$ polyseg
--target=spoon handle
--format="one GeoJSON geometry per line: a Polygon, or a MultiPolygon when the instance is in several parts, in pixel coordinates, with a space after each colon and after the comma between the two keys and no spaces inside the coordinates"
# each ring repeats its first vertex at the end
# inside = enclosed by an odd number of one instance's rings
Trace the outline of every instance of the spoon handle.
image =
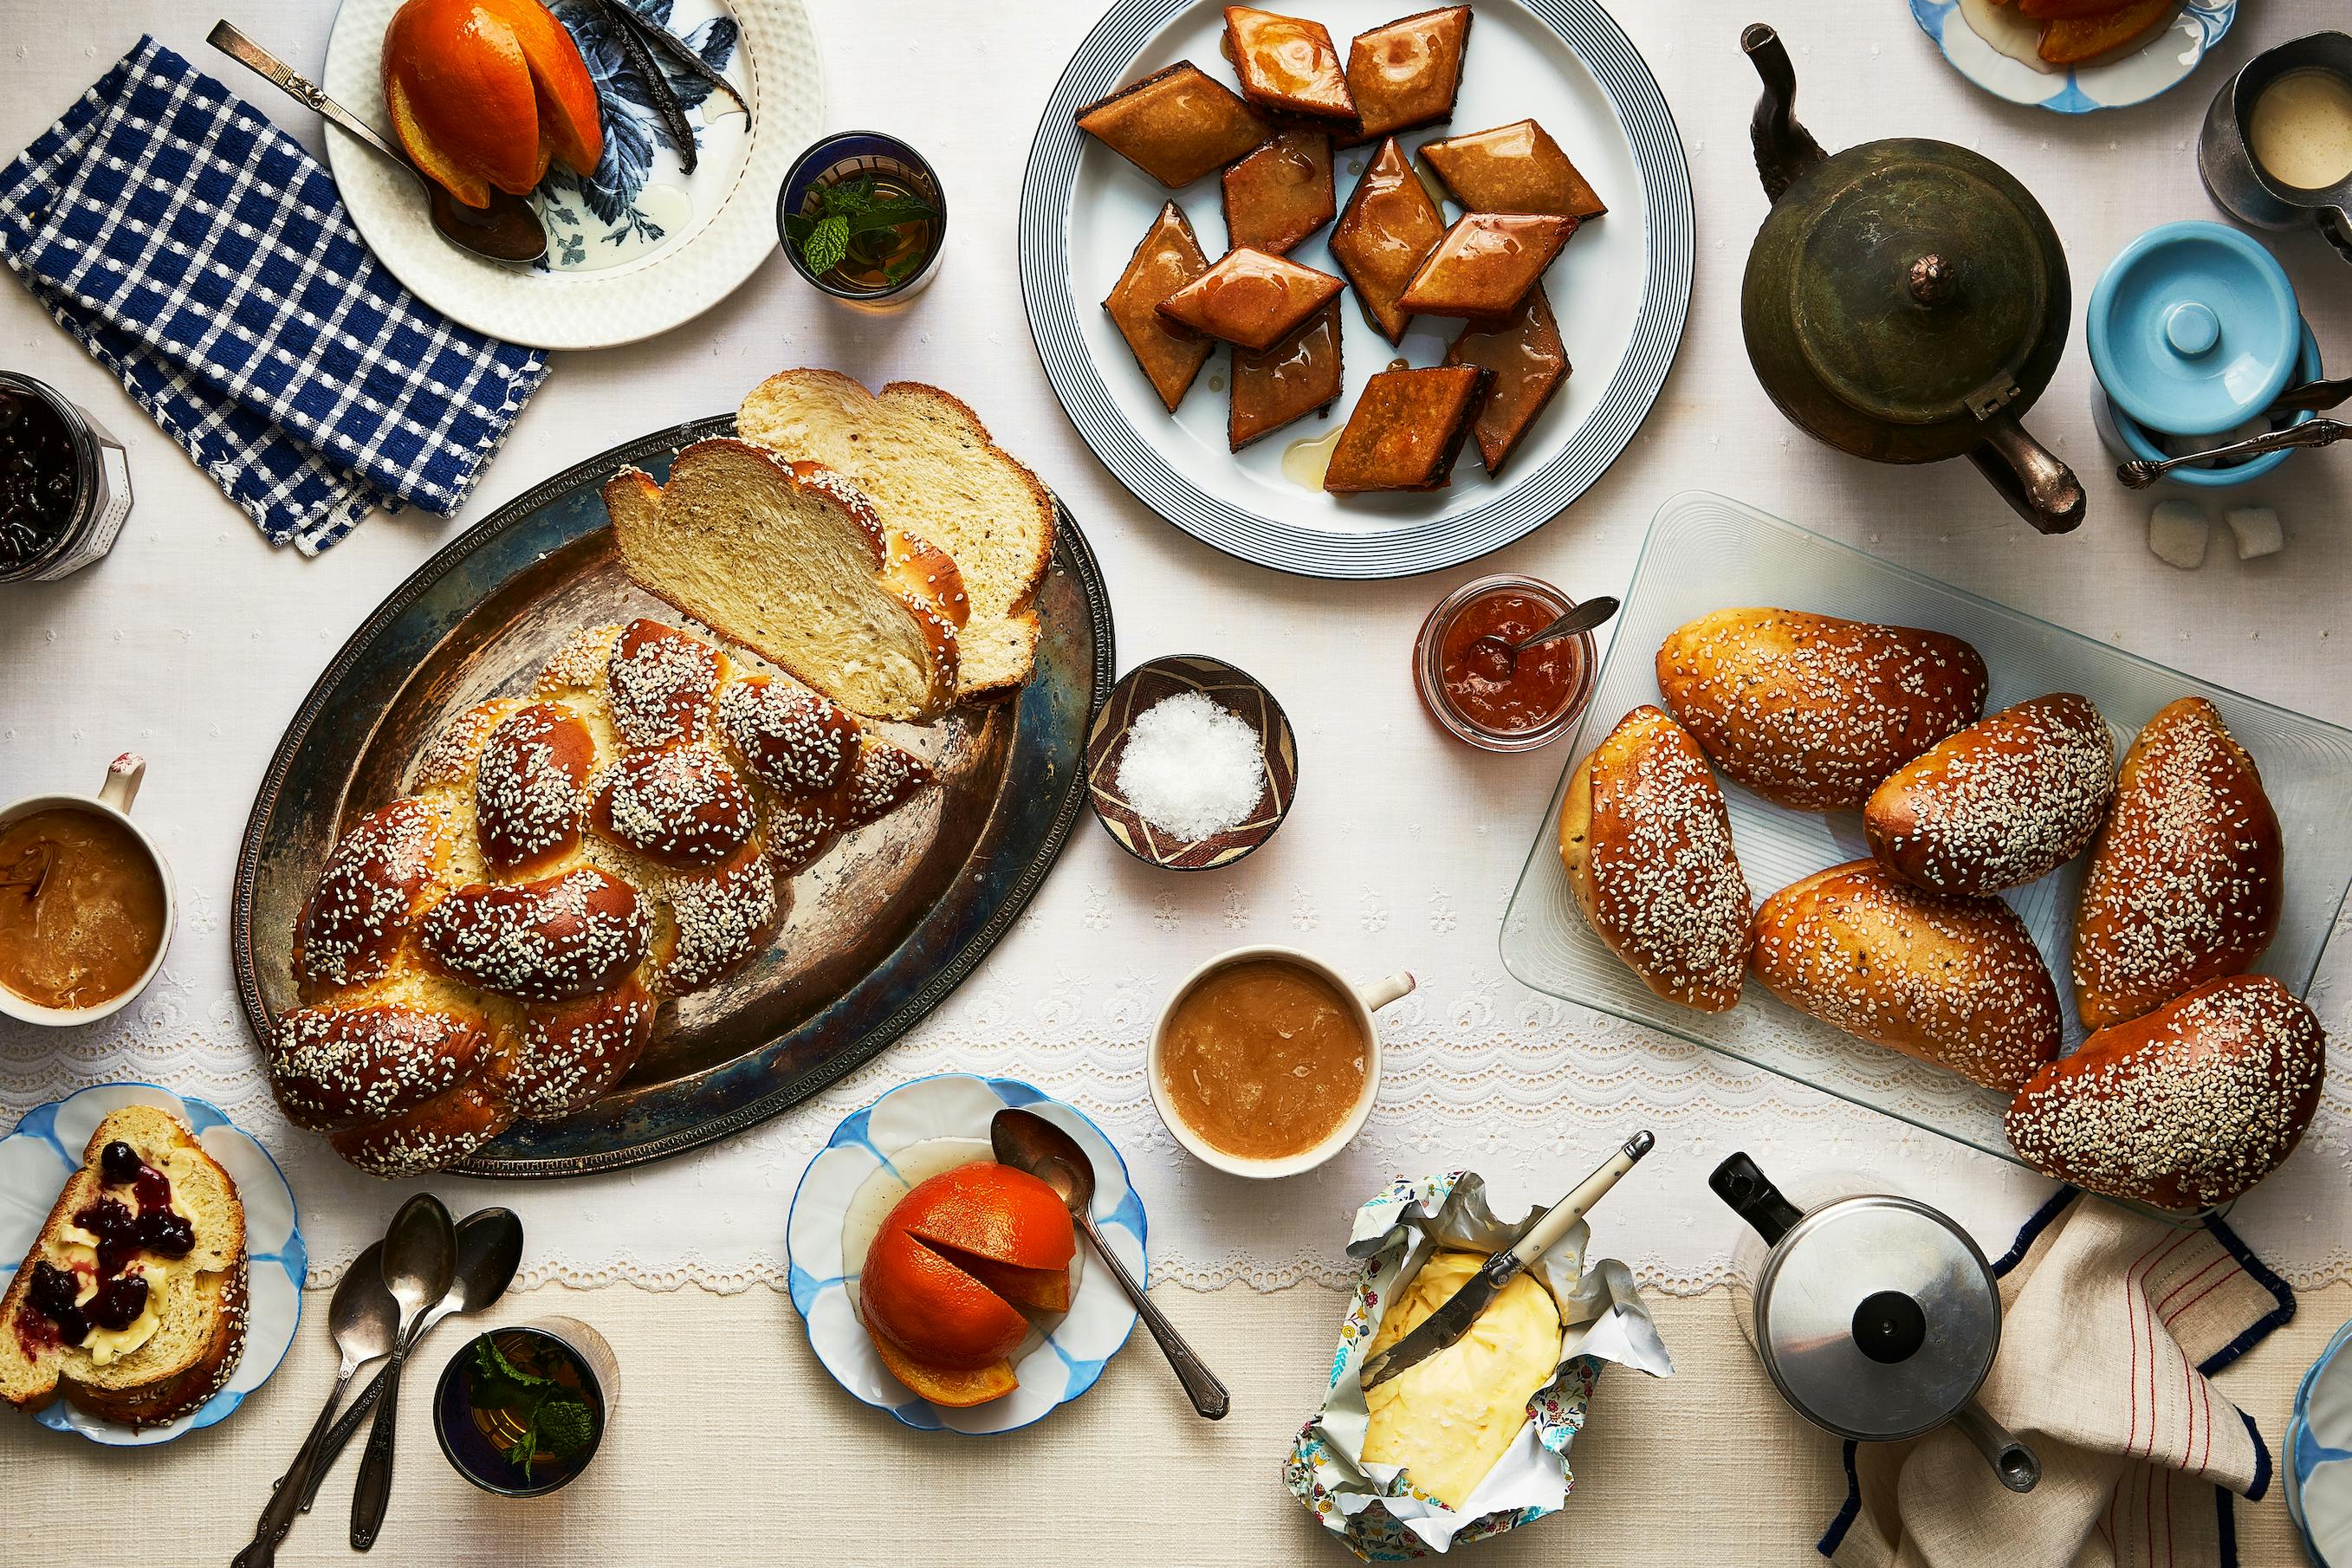
{"type": "Polygon", "coordinates": [[[1600,595],[1578,605],[1517,647],[1515,651],[1521,651],[1570,636],[1598,627],[1617,613],[1621,602],[1612,596],[1600,595]]]}
{"type": "Polygon", "coordinates": [[[1098,1256],[1107,1263],[1163,1352],[1199,1415],[1211,1420],[1223,1419],[1230,1410],[1229,1391],[1160,1310],[1110,1248],[1090,1215],[1080,1212],[1076,1216],[1098,1256]]]}
{"type": "Polygon", "coordinates": [[[276,1550],[290,1530],[299,1500],[316,1469],[321,1443],[344,1391],[356,1370],[356,1364],[345,1364],[311,1428],[262,1512],[252,1541],[233,1559],[233,1568],[270,1568],[276,1550]]]}
{"type": "Polygon", "coordinates": [[[2316,380],[2288,388],[2264,412],[2271,415],[2305,410],[2321,411],[2334,407],[2352,396],[2352,376],[2328,380],[2316,380]]]}
{"type": "Polygon", "coordinates": [[[372,1549],[387,1512],[392,1478],[400,1377],[415,1337],[414,1332],[402,1336],[378,1381],[381,1391],[354,1489],[349,1540],[352,1550],[362,1552],[372,1549]]]}
{"type": "MultiPolygon", "coordinates": [[[[325,1435],[301,1492],[299,1507],[302,1513],[310,1512],[323,1481],[374,1407],[383,1390],[385,1372],[381,1370],[364,1386],[325,1435]]],[[[438,1309],[425,1316],[406,1340],[410,1351],[433,1326],[447,1315],[446,1310],[438,1309]]]]}
{"type": "Polygon", "coordinates": [[[2135,459],[2118,466],[2116,478],[2130,489],[2146,489],[2173,468],[2212,459],[2245,459],[2288,448],[2327,446],[2352,434],[2352,425],[2323,417],[2275,429],[2252,438],[2158,462],[2135,459]]]}
{"type": "Polygon", "coordinates": [[[235,25],[224,19],[216,22],[207,39],[212,46],[257,72],[309,108],[377,151],[404,171],[410,169],[405,158],[382,139],[370,126],[325,93],[323,89],[244,35],[235,25]]]}

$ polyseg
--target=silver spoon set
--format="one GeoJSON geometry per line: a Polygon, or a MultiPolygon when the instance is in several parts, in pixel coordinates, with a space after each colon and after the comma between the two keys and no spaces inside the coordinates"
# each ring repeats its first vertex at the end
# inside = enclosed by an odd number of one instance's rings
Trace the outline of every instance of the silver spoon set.
{"type": "Polygon", "coordinates": [[[523,1237],[520,1218],[503,1207],[484,1208],[456,1223],[438,1198],[418,1194],[398,1210],[383,1239],[361,1254],[336,1289],[330,1307],[330,1330],[341,1357],[336,1383],[311,1429],[263,1511],[252,1541],[233,1561],[233,1568],[268,1568],[299,1513],[309,1511],[325,1475],[373,1410],[373,1420],[354,1490],[350,1541],[353,1550],[369,1550],[381,1530],[389,1501],[400,1376],[406,1359],[425,1332],[448,1315],[478,1312],[502,1297],[520,1265],[523,1237]],[[337,1420],[343,1394],[361,1365],[382,1359],[386,1364],[337,1420]]]}

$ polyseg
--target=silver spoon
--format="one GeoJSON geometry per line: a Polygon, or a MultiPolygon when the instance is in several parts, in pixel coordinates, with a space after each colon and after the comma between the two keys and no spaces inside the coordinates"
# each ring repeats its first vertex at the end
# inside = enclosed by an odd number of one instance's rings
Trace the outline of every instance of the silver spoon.
{"type": "Polygon", "coordinates": [[[2352,397],[2352,376],[2329,380],[2315,380],[2288,388],[2264,411],[2267,416],[2307,410],[2321,411],[2332,408],[2352,397]]]}
{"type": "MultiPolygon", "coordinates": [[[[410,1349],[446,1316],[480,1311],[502,1298],[520,1265],[524,1235],[520,1221],[510,1210],[495,1206],[471,1214],[455,1226],[457,1255],[453,1281],[437,1304],[429,1310],[408,1337],[410,1349]]],[[[299,1510],[308,1513],[324,1479],[381,1395],[384,1380],[382,1374],[369,1383],[328,1432],[300,1493],[299,1510]]]]}
{"type": "Polygon", "coordinates": [[[2116,468],[2117,479],[2128,489],[2146,489],[2172,468],[2219,459],[2231,460],[2249,458],[2288,448],[2327,446],[2352,434],[2352,424],[2322,417],[2273,430],[2259,436],[2204,451],[2155,462],[2138,459],[2125,462],[2116,468]]]}
{"type": "Polygon", "coordinates": [[[416,181],[426,195],[434,227],[448,241],[465,250],[501,262],[528,263],[543,258],[548,248],[543,226],[528,200],[491,187],[487,208],[469,208],[421,172],[407,158],[353,113],[224,19],[216,22],[207,39],[215,47],[238,60],[394,163],[416,181]]]}
{"type": "Polygon", "coordinates": [[[361,1364],[389,1355],[396,1344],[399,1305],[384,1285],[381,1269],[381,1242],[363,1250],[336,1289],[330,1306],[330,1330],[341,1359],[331,1394],[262,1513],[252,1542],[234,1559],[233,1568],[267,1568],[293,1522],[298,1504],[332,1458],[320,1447],[341,1396],[361,1364]]]}
{"type": "Polygon", "coordinates": [[[1601,595],[1577,605],[1528,638],[1515,643],[1491,633],[1472,640],[1464,650],[1476,674],[1492,680],[1507,680],[1515,671],[1517,656],[1531,647],[1592,629],[1608,621],[1620,609],[1620,602],[1614,597],[1601,595]]]}
{"type": "Polygon", "coordinates": [[[389,1501],[400,1376],[423,1314],[448,1291],[455,1273],[456,1246],[453,1222],[446,1206],[428,1193],[410,1198],[396,1214],[383,1244],[382,1280],[401,1306],[401,1331],[381,1379],[382,1390],[354,1489],[350,1540],[356,1552],[371,1549],[380,1531],[389,1501]]]}
{"type": "Polygon", "coordinates": [[[1055,1190],[1125,1291],[1172,1367],[1198,1413],[1208,1419],[1222,1419],[1231,1408],[1228,1391],[1150,1300],[1145,1290],[1108,1247],[1090,1214],[1095,1185],[1092,1161],[1067,1133],[1045,1118],[1025,1110],[1009,1107],[994,1113],[990,1130],[992,1150],[998,1162],[1034,1175],[1055,1190]]]}

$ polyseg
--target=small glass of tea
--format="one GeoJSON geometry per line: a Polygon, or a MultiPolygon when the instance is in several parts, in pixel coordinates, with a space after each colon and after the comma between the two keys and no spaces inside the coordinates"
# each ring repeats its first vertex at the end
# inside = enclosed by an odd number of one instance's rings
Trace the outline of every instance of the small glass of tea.
{"type": "Polygon", "coordinates": [[[451,1359],[438,1381],[434,1404],[435,1428],[445,1456],[462,1477],[485,1491],[509,1497],[538,1497],[561,1489],[583,1472],[600,1445],[617,1403],[617,1367],[608,1342],[593,1328],[574,1319],[559,1318],[489,1330],[469,1342],[451,1359]]]}
{"type": "Polygon", "coordinates": [[[896,308],[928,285],[937,271],[948,218],[937,173],[915,150],[892,136],[872,132],[851,132],[826,138],[802,154],[782,183],[778,204],[778,226],[782,247],[796,270],[822,291],[869,310],[896,308]]]}

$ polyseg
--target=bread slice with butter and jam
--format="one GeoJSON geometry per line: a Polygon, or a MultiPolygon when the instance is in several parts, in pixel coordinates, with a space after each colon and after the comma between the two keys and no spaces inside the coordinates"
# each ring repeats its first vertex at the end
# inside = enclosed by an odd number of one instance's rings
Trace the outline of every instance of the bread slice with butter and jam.
{"type": "Polygon", "coordinates": [[[158,1108],[129,1105],[108,1115],[97,1128],[0,1305],[0,1395],[27,1412],[44,1408],[60,1394],[85,1412],[140,1427],[163,1425],[201,1408],[232,1376],[245,1346],[247,1312],[246,1213],[233,1181],[177,1117],[158,1108]]]}

